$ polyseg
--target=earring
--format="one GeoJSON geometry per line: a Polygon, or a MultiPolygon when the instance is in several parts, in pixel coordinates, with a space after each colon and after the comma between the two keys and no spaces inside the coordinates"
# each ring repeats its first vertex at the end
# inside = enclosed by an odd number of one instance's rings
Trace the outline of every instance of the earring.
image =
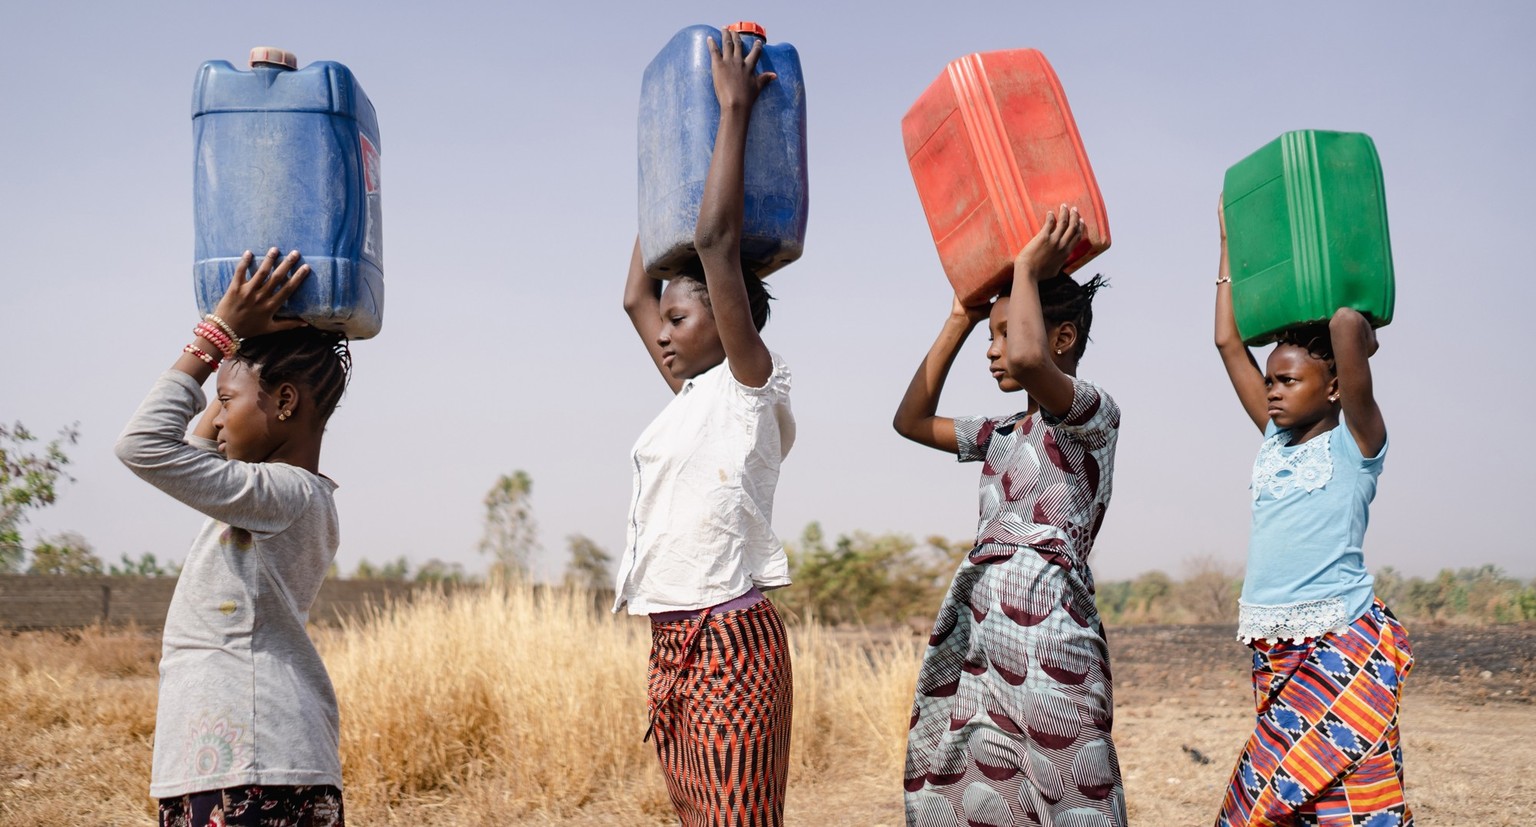
{"type": "Polygon", "coordinates": [[[1059,356],[1063,354],[1063,350],[1061,349],[1056,349],[1055,351],[1055,355],[1059,356]]]}
{"type": "Polygon", "coordinates": [[[291,411],[283,410],[285,411],[280,411],[276,418],[280,421],[286,421],[291,415],[291,411]]]}
{"type": "Polygon", "coordinates": [[[1327,397],[1331,403],[1338,403],[1340,398],[1339,394],[1334,394],[1327,397]]]}

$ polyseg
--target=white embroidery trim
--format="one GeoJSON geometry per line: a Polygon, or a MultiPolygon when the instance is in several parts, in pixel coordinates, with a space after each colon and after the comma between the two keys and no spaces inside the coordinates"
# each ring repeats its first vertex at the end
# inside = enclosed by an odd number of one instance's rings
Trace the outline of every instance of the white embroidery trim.
{"type": "Polygon", "coordinates": [[[1322,488],[1331,480],[1333,465],[1330,444],[1333,431],[1329,431],[1302,444],[1289,453],[1281,449],[1290,436],[1290,431],[1280,431],[1266,440],[1260,450],[1254,464],[1251,488],[1252,497],[1257,501],[1262,488],[1278,499],[1298,490],[1309,492],[1322,488]]]}
{"type": "Polygon", "coordinates": [[[1274,644],[1284,640],[1295,642],[1310,638],[1318,638],[1330,632],[1346,631],[1350,621],[1346,614],[1344,599],[1340,596],[1282,605],[1270,605],[1252,604],[1240,601],[1238,640],[1248,644],[1260,638],[1274,644]]]}

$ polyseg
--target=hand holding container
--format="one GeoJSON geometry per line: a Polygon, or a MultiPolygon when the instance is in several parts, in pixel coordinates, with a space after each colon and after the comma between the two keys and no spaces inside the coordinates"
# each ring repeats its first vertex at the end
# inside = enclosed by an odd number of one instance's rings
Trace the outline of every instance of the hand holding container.
{"type": "Polygon", "coordinates": [[[1076,207],[1086,223],[1083,239],[1072,252],[1063,271],[1072,272],[1109,247],[1110,236],[1104,204],[1060,82],[1044,56],[1035,49],[976,53],[955,61],[925,90],[902,119],[902,130],[909,164],[944,270],[963,304],[978,304],[996,295],[1011,276],[1013,260],[1038,230],[1048,211],[1076,207]]]}
{"type": "Polygon", "coordinates": [[[284,307],[283,314],[359,339],[375,336],[381,327],[383,303],[380,141],[375,109],[350,70],[337,62],[319,61],[297,70],[293,55],[274,49],[252,49],[250,70],[239,70],[226,61],[209,61],[199,69],[193,91],[195,260],[194,277],[199,309],[210,313],[231,282],[240,256],[249,249],[259,258],[271,247],[299,251],[313,272],[284,307]]]}
{"type": "MultiPolygon", "coordinates": [[[[698,24],[679,31],[646,68],[642,82],[638,123],[639,235],[644,267],[653,277],[666,278],[698,265],[693,236],[721,115],[714,90],[708,39],[721,43],[721,30],[698,24]]],[[[744,165],[744,221],[741,252],[744,269],[761,278],[799,258],[803,251],[808,211],[805,86],[798,53],[790,43],[768,44],[763,29],[755,23],[739,23],[727,28],[741,32],[745,49],[760,41],[764,44],[756,70],[778,75],[761,91],[750,115],[744,165]]]]}
{"type": "Polygon", "coordinates": [[[1224,179],[1223,198],[1234,313],[1240,334],[1250,346],[1270,342],[1289,327],[1328,320],[1340,306],[1360,311],[1375,326],[1387,325],[1392,317],[1395,289],[1381,165],[1371,137],[1362,133],[1305,130],[1286,133],[1228,169],[1224,179]]]}

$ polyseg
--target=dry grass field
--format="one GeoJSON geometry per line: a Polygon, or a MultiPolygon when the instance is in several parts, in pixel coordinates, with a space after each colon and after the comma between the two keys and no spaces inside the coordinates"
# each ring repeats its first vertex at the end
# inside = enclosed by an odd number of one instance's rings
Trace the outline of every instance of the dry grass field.
{"type": "MultiPolygon", "coordinates": [[[[643,743],[646,630],[643,622],[592,611],[590,598],[514,590],[422,599],[317,634],[341,701],[348,818],[355,825],[666,825],[672,822],[650,745],[643,743]]],[[[0,636],[0,825],[152,825],[154,812],[147,795],[159,639],[133,630],[88,630],[76,633],[19,633],[0,636]]],[[[1525,825],[1536,822],[1536,705],[1536,626],[1412,629],[1420,666],[1411,679],[1403,717],[1411,803],[1425,825],[1525,825]]],[[[1244,653],[1223,627],[1133,627],[1112,630],[1118,696],[1116,729],[1133,823],[1141,825],[1207,825],[1251,720],[1244,653]]],[[[906,633],[835,633],[814,626],[793,629],[796,717],[787,822],[794,825],[900,825],[900,778],[905,725],[921,640],[906,633]]]]}

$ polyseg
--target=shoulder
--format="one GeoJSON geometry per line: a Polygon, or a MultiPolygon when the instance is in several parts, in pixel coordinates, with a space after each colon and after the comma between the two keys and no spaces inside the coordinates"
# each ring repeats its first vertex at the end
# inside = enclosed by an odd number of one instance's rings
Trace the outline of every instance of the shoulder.
{"type": "Polygon", "coordinates": [[[1121,414],[1119,406],[1112,396],[1099,385],[1089,380],[1073,377],[1074,393],[1070,409],[1064,415],[1056,416],[1042,410],[1042,419],[1047,425],[1057,428],[1116,431],[1120,425],[1121,414]]]}
{"type": "Polygon", "coordinates": [[[1390,446],[1390,440],[1385,435],[1381,449],[1375,456],[1365,457],[1347,424],[1341,415],[1340,424],[1331,431],[1330,448],[1332,452],[1338,455],[1347,462],[1365,467],[1378,467],[1382,464],[1390,446]]]}
{"type": "Polygon", "coordinates": [[[772,371],[766,382],[761,387],[754,387],[738,381],[730,370],[728,359],[710,373],[718,373],[718,382],[745,397],[772,400],[787,399],[792,386],[792,375],[784,359],[778,353],[770,353],[772,360],[772,371]]]}

